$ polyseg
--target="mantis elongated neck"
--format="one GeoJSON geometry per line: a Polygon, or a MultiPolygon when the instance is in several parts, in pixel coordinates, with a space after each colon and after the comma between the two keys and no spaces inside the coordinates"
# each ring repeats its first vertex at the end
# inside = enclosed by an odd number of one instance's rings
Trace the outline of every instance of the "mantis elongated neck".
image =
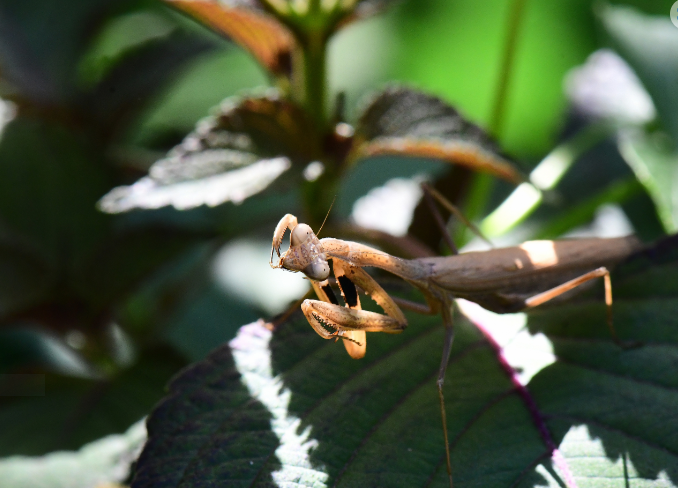
{"type": "Polygon", "coordinates": [[[408,260],[393,256],[384,252],[359,243],[332,238],[325,238],[320,240],[321,247],[328,257],[340,259],[361,267],[368,266],[377,267],[409,281],[418,281],[425,280],[430,274],[430,265],[414,260],[408,260]]]}

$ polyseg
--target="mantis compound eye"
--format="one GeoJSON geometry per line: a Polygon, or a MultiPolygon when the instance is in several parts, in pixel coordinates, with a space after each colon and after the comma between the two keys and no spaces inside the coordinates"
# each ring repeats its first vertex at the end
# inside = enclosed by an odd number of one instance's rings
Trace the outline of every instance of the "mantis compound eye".
{"type": "Polygon", "coordinates": [[[304,243],[310,236],[314,235],[313,231],[309,225],[305,224],[298,224],[291,233],[291,246],[294,247],[298,246],[304,243]]]}
{"type": "Polygon", "coordinates": [[[329,265],[326,260],[317,259],[307,266],[302,271],[307,277],[315,281],[323,281],[329,277],[330,271],[329,265]]]}

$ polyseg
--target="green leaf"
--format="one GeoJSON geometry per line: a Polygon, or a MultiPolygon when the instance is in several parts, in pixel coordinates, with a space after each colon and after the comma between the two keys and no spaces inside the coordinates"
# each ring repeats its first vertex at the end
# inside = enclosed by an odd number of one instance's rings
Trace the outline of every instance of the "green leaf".
{"type": "Polygon", "coordinates": [[[641,133],[626,133],[619,136],[619,148],[620,152],[652,199],[664,228],[668,232],[674,232],[678,230],[678,172],[678,153],[659,138],[645,135],[641,133]]]}
{"type": "Polygon", "coordinates": [[[0,430],[4,433],[0,442],[0,457],[19,455],[34,456],[57,450],[71,450],[78,449],[85,444],[106,435],[123,432],[133,423],[141,419],[164,394],[164,386],[170,377],[186,363],[169,349],[156,348],[152,350],[146,350],[135,365],[112,378],[91,379],[71,377],[54,374],[45,374],[45,395],[30,397],[0,397],[0,430]]]}
{"type": "Polygon", "coordinates": [[[293,165],[299,170],[307,163],[321,158],[322,154],[315,128],[298,107],[273,93],[265,97],[237,99],[227,99],[215,115],[199,122],[195,131],[189,135],[163,159],[151,166],[149,177],[143,178],[131,186],[115,188],[99,201],[100,209],[110,213],[122,212],[135,208],[156,208],[171,205],[180,210],[204,205],[215,206],[230,201],[238,204],[247,198],[264,190],[293,165]]]}
{"type": "Polygon", "coordinates": [[[3,488],[23,488],[27,486],[39,486],[43,488],[85,488],[109,486],[112,488],[118,485],[108,484],[124,482],[130,470],[130,466],[145,442],[146,432],[142,420],[133,425],[123,434],[108,436],[90,443],[73,452],[57,452],[38,457],[13,456],[0,460],[0,477],[3,481],[3,488]]]}
{"type": "Polygon", "coordinates": [[[618,7],[606,5],[599,10],[600,19],[615,48],[634,70],[650,94],[664,126],[673,138],[674,144],[678,147],[678,90],[678,59],[675,54],[678,50],[678,35],[668,16],[649,16],[629,7],[618,7]]]}
{"type": "MultiPolygon", "coordinates": [[[[133,488],[195,486],[237,481],[244,486],[377,486],[381,487],[448,486],[435,380],[440,360],[444,332],[439,318],[408,315],[410,326],[400,335],[370,334],[367,355],[361,362],[348,359],[341,344],[319,339],[299,313],[272,334],[260,322],[243,327],[235,339],[173,380],[169,395],[149,417],[149,441],[139,461],[133,488]]],[[[605,326],[605,308],[597,292],[585,294],[577,301],[535,311],[529,322],[532,330],[544,331],[553,343],[555,359],[523,386],[489,330],[502,332],[499,317],[474,315],[475,326],[458,315],[456,338],[447,372],[445,391],[454,476],[457,486],[501,487],[516,486],[604,486],[625,481],[632,486],[678,486],[678,419],[674,413],[678,397],[678,322],[678,238],[673,237],[637,255],[615,273],[615,327],[624,340],[641,340],[644,345],[630,350],[616,347],[605,326]]]]}
{"type": "Polygon", "coordinates": [[[405,157],[438,159],[449,163],[465,166],[476,171],[488,173],[515,183],[521,182],[523,178],[509,160],[501,154],[498,147],[481,128],[467,121],[453,108],[440,99],[408,88],[392,87],[377,95],[368,105],[359,120],[356,128],[352,151],[348,158],[354,161],[364,158],[387,155],[405,157]]]}
{"type": "Polygon", "coordinates": [[[80,58],[94,35],[99,32],[102,23],[113,14],[129,8],[139,0],[73,0],[66,10],[63,5],[46,0],[36,0],[29,5],[21,2],[4,2],[0,8],[0,64],[3,78],[11,84],[13,97],[19,94],[18,101],[36,105],[51,106],[71,103],[77,98],[79,89],[75,75],[80,58]]]}
{"type": "Polygon", "coordinates": [[[176,34],[163,38],[150,40],[127,53],[112,67],[91,91],[83,95],[81,103],[83,107],[100,126],[103,134],[119,133],[133,122],[165,84],[173,78],[178,70],[191,60],[215,47],[213,43],[199,37],[176,34]]]}
{"type": "Polygon", "coordinates": [[[643,479],[647,486],[678,486],[678,427],[673,411],[678,389],[676,314],[678,307],[678,238],[672,235],[629,260],[613,274],[615,326],[622,340],[640,341],[640,347],[621,349],[613,345],[602,326],[604,311],[592,293],[585,294],[573,303],[535,311],[530,316],[530,329],[547,333],[558,361],[539,372],[528,385],[556,438],[582,436],[582,428],[572,429],[574,425],[585,426],[589,438],[576,450],[572,444],[562,449],[573,466],[581,470],[577,475],[579,484],[599,482],[591,486],[604,486],[605,480],[628,476],[632,487],[643,479]],[[603,472],[602,463],[606,461],[608,466],[603,472]]]}
{"type": "Polygon", "coordinates": [[[5,317],[41,299],[47,292],[48,267],[36,253],[30,251],[30,247],[23,243],[16,242],[11,244],[0,240],[0,281],[0,319],[5,317]]]}
{"type": "Polygon", "coordinates": [[[57,124],[20,116],[6,126],[0,144],[0,216],[4,228],[17,239],[54,268],[63,265],[63,260],[80,263],[105,234],[111,218],[98,213],[94,207],[99,196],[110,187],[109,176],[105,170],[103,157],[83,134],[72,132],[57,124]]]}
{"type": "Polygon", "coordinates": [[[206,237],[204,233],[183,230],[165,225],[147,223],[143,230],[126,224],[122,217],[114,218],[97,211],[95,205],[98,198],[111,186],[109,173],[101,156],[85,137],[54,124],[18,117],[7,126],[0,142],[0,291],[0,319],[6,322],[27,321],[60,333],[73,328],[92,331],[106,324],[114,306],[129,295],[141,281],[192,245],[206,237]]]}

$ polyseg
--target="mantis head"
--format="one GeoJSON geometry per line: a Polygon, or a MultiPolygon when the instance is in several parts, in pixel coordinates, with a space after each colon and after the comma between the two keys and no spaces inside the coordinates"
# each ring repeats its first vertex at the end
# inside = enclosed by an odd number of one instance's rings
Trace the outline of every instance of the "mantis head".
{"type": "Polygon", "coordinates": [[[280,258],[279,263],[275,265],[271,264],[274,268],[282,268],[305,274],[310,279],[316,281],[323,281],[329,277],[330,269],[327,259],[319,240],[308,224],[298,224],[295,216],[288,214],[281,219],[274,232],[271,257],[275,251],[280,258]],[[280,247],[284,233],[289,228],[290,230],[290,248],[281,255],[280,247]]]}

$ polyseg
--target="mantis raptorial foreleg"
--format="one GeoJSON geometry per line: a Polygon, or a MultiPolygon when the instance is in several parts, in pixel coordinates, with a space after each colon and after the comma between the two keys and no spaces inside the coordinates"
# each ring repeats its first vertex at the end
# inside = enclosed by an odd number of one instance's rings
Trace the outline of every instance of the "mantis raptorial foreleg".
{"type": "Polygon", "coordinates": [[[334,271],[347,307],[341,307],[332,297],[328,282],[312,283],[320,300],[305,300],[302,304],[302,310],[312,327],[324,338],[341,337],[350,356],[357,359],[363,357],[366,349],[365,332],[376,332],[399,333],[406,327],[407,322],[402,312],[391,298],[376,281],[362,269],[340,259],[333,259],[334,271]],[[355,286],[359,286],[372,297],[387,315],[361,310],[360,301],[355,286]]]}
{"type": "MultiPolygon", "coordinates": [[[[352,358],[357,359],[364,357],[366,350],[366,338],[365,331],[355,330],[345,330],[341,335],[337,335],[336,340],[340,337],[345,340],[343,342],[348,353],[352,358]]],[[[335,295],[329,284],[328,279],[321,283],[310,281],[316,294],[321,301],[339,306],[335,295]]],[[[361,309],[360,301],[356,291],[354,301],[349,303],[346,298],[347,295],[351,296],[351,292],[344,292],[343,288],[340,281],[338,282],[347,307],[354,309],[361,309]]],[[[304,312],[311,325],[315,324],[320,325],[318,321],[311,312],[310,316],[304,312]]],[[[339,334],[339,330],[335,329],[335,333],[339,334]]],[[[331,338],[331,334],[328,337],[322,336],[326,338],[331,338]]],[[[335,274],[338,272],[335,266],[335,274]]],[[[305,309],[310,311],[310,308],[305,309]]]]}

